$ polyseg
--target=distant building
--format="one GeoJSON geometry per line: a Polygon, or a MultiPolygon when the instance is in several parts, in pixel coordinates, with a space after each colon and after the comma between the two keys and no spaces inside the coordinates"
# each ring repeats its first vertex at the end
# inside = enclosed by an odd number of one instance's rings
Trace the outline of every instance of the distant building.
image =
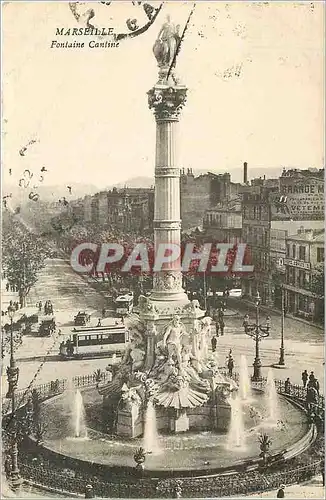
{"type": "Polygon", "coordinates": [[[191,168],[185,172],[184,168],[181,173],[180,185],[181,203],[181,212],[182,226],[183,230],[202,225],[204,215],[206,211],[214,207],[219,203],[233,198],[238,194],[241,184],[231,182],[231,177],[229,173],[219,174],[209,173],[195,177],[191,168]]]}
{"type": "Polygon", "coordinates": [[[88,195],[84,197],[84,220],[87,224],[88,223],[92,221],[92,196],[88,195]]]}
{"type": "Polygon", "coordinates": [[[205,214],[203,221],[203,228],[205,235],[219,242],[238,243],[242,241],[242,201],[240,196],[236,198],[219,204],[214,208],[208,209],[205,214]]]}
{"type": "Polygon", "coordinates": [[[320,307],[322,306],[323,298],[317,297],[310,289],[312,274],[316,265],[324,263],[324,229],[318,230],[300,228],[296,235],[291,235],[286,238],[286,257],[284,261],[286,273],[285,284],[285,301],[287,309],[290,313],[297,315],[310,320],[317,320],[320,315],[320,307]]]}
{"type": "Polygon", "coordinates": [[[120,230],[129,231],[137,231],[152,228],[154,215],[154,188],[127,188],[121,189],[113,188],[112,190],[100,192],[92,196],[86,196],[81,200],[72,201],[73,209],[77,214],[83,211],[83,220],[101,226],[113,226],[120,230]]]}

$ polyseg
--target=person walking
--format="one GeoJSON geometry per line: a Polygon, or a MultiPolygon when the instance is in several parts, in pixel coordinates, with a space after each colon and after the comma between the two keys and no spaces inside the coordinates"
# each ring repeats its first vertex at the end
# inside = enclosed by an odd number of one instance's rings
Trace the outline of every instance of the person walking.
{"type": "Polygon", "coordinates": [[[217,338],[215,334],[211,339],[212,352],[216,352],[217,342],[217,338]]]}
{"type": "Polygon", "coordinates": [[[101,323],[101,319],[99,318],[98,320],[97,327],[101,327],[102,326],[101,323]]]}
{"type": "Polygon", "coordinates": [[[318,394],[319,397],[319,391],[320,387],[319,382],[315,377],[314,384],[314,386],[318,394]]]}
{"type": "Polygon", "coordinates": [[[223,318],[221,318],[219,322],[220,332],[221,330],[221,336],[225,335],[224,334],[224,332],[225,324],[223,318]]]}
{"type": "Polygon", "coordinates": [[[284,493],[285,485],[281,485],[277,493],[276,497],[279,498],[284,498],[285,496],[285,491],[284,493]]]}
{"type": "Polygon", "coordinates": [[[106,313],[106,309],[104,307],[102,310],[102,318],[105,318],[106,313]]]}
{"type": "Polygon", "coordinates": [[[289,378],[287,378],[284,385],[285,391],[285,393],[290,394],[291,390],[291,383],[289,378]]]}
{"type": "Polygon", "coordinates": [[[315,387],[315,379],[314,372],[312,371],[309,376],[309,380],[308,383],[307,388],[311,387],[315,387]]]}
{"type": "Polygon", "coordinates": [[[233,371],[234,365],[234,361],[232,355],[229,355],[228,363],[227,367],[228,366],[229,377],[232,378],[233,371]]]}
{"type": "Polygon", "coordinates": [[[302,380],[303,386],[305,389],[307,384],[308,378],[308,374],[307,370],[304,370],[302,373],[302,380]]]}
{"type": "Polygon", "coordinates": [[[219,323],[216,319],[215,323],[216,329],[216,336],[219,337],[219,327],[220,329],[219,324],[219,323]]]}

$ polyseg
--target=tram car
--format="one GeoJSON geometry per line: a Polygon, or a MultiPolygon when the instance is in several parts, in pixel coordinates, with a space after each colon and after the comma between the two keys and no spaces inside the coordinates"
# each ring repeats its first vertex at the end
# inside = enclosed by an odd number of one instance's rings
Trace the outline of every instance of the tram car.
{"type": "Polygon", "coordinates": [[[80,358],[89,357],[103,357],[112,356],[114,353],[118,355],[124,352],[126,344],[129,340],[129,331],[123,324],[113,325],[74,328],[68,336],[66,336],[66,340],[61,342],[59,352],[62,359],[80,358]]]}

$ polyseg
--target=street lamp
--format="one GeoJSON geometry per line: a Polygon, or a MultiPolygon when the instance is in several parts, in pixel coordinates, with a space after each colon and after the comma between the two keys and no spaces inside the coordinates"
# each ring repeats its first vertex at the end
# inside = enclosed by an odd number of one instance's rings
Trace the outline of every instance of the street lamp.
{"type": "Polygon", "coordinates": [[[243,322],[244,329],[246,334],[253,338],[255,342],[255,359],[253,364],[254,370],[252,380],[259,380],[262,378],[261,373],[261,368],[262,364],[260,359],[259,344],[260,340],[269,336],[270,328],[270,317],[266,317],[266,325],[259,325],[259,308],[261,299],[259,293],[257,291],[255,306],[256,304],[256,321],[253,325],[249,323],[249,316],[246,316],[243,322]]]}
{"type": "Polygon", "coordinates": [[[285,359],[284,340],[284,329],[285,309],[285,305],[284,288],[282,284],[281,291],[281,339],[280,356],[278,365],[281,366],[285,366],[285,359]]]}
{"type": "Polygon", "coordinates": [[[8,308],[8,315],[10,319],[10,364],[7,368],[8,387],[8,391],[6,395],[7,398],[11,398],[12,408],[11,418],[12,426],[11,463],[10,481],[13,489],[17,489],[20,485],[22,481],[18,467],[18,455],[17,432],[16,403],[16,391],[18,383],[19,369],[16,365],[16,362],[14,358],[14,349],[13,326],[13,321],[16,308],[10,305],[8,308]]]}
{"type": "Polygon", "coordinates": [[[206,271],[204,271],[204,279],[203,283],[204,287],[203,293],[204,291],[204,308],[206,312],[207,310],[207,294],[206,277],[206,271]]]}

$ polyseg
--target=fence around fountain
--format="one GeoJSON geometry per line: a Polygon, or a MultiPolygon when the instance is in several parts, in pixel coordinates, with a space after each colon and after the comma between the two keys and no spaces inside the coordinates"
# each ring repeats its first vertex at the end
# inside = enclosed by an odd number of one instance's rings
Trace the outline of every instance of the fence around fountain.
{"type": "Polygon", "coordinates": [[[251,471],[235,475],[224,475],[201,478],[168,479],[138,478],[133,481],[101,481],[91,475],[87,477],[73,477],[64,471],[60,472],[43,465],[39,467],[21,461],[19,465],[22,476],[34,485],[51,489],[60,493],[76,493],[83,494],[87,484],[92,484],[96,496],[110,498],[172,498],[176,483],[181,485],[183,496],[189,498],[198,497],[198,492],[203,497],[219,497],[245,495],[254,492],[265,491],[279,488],[282,483],[287,485],[299,483],[310,479],[321,471],[321,460],[315,460],[314,462],[288,470],[268,473],[268,472],[251,471]]]}
{"type": "MultiPolygon", "coordinates": [[[[16,392],[17,407],[25,406],[31,397],[33,390],[36,390],[41,401],[53,396],[61,395],[69,385],[69,379],[56,379],[56,380],[41,384],[33,388],[22,389],[16,392]]],[[[290,390],[286,392],[285,381],[274,379],[278,394],[290,397],[301,402],[305,405],[306,399],[307,389],[301,385],[293,384],[290,385],[290,390]]],[[[98,375],[95,373],[86,375],[76,376],[72,378],[74,388],[84,388],[94,386],[99,382],[98,375]]],[[[2,415],[11,413],[11,400],[3,396],[1,401],[2,415]]],[[[264,390],[267,380],[263,377],[258,381],[251,381],[252,389],[264,390]]],[[[325,399],[323,395],[319,395],[317,407],[322,411],[325,406],[325,399]]],[[[100,382],[105,382],[112,375],[108,372],[103,372],[100,382]]],[[[231,377],[235,382],[239,382],[239,374],[235,372],[231,377]]],[[[222,375],[229,376],[228,372],[224,367],[219,369],[222,375]]]]}

